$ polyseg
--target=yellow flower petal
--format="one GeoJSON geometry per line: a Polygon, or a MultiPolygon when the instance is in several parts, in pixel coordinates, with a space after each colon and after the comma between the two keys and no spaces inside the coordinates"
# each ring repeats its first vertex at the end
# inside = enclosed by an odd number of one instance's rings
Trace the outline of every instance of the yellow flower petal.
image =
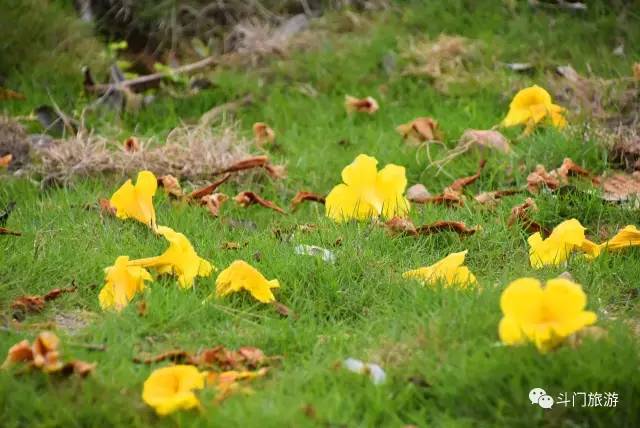
{"type": "Polygon", "coordinates": [[[523,89],[516,94],[511,102],[509,111],[502,122],[502,126],[509,127],[519,125],[526,125],[525,133],[531,132],[533,128],[545,118],[550,118],[552,125],[560,128],[566,125],[566,121],[563,115],[564,109],[557,105],[553,104],[550,94],[541,87],[536,85],[523,89]]]}
{"type": "Polygon", "coordinates": [[[500,340],[504,343],[508,345],[515,345],[523,343],[526,339],[523,334],[519,324],[513,319],[506,316],[501,319],[499,326],[499,334],[500,340]]]}
{"type": "Polygon", "coordinates": [[[573,251],[577,248],[581,248],[585,240],[584,228],[577,219],[570,219],[556,226],[548,238],[543,240],[539,233],[535,233],[528,238],[530,259],[531,265],[535,268],[540,268],[546,265],[559,265],[565,262],[573,251]]]}
{"type": "Polygon", "coordinates": [[[409,201],[403,196],[407,185],[406,173],[404,167],[392,164],[387,164],[377,175],[376,186],[381,196],[383,202],[382,211],[382,215],[388,219],[397,216],[405,217],[409,210],[409,201]]]}
{"type": "Polygon", "coordinates": [[[403,278],[411,278],[418,279],[426,285],[434,285],[442,281],[448,286],[456,285],[462,288],[466,287],[477,282],[476,278],[466,266],[462,266],[464,262],[467,251],[461,251],[463,252],[453,253],[443,259],[428,267],[424,267],[403,273],[403,278]]]}
{"type": "Polygon", "coordinates": [[[209,276],[215,268],[206,260],[198,256],[195,250],[187,238],[183,235],[166,226],[158,226],[156,231],[160,234],[169,242],[169,248],[160,256],[129,261],[129,265],[136,266],[152,267],[156,268],[159,273],[167,273],[177,275],[179,284],[182,288],[188,288],[192,287],[196,276],[200,276],[204,277],[209,276]]]}
{"type": "Polygon", "coordinates": [[[129,179],[113,194],[110,200],[111,205],[116,208],[116,216],[122,219],[133,218],[155,229],[156,220],[153,200],[157,187],[157,180],[153,173],[149,171],[141,171],[138,175],[135,187],[129,179]]]}
{"type": "Polygon", "coordinates": [[[188,365],[177,365],[162,368],[155,370],[145,382],[143,387],[142,398],[145,403],[154,408],[158,415],[163,416],[182,409],[190,409],[199,406],[199,401],[192,390],[203,389],[205,385],[205,374],[198,371],[196,367],[188,365]]]}
{"type": "Polygon", "coordinates": [[[142,292],[145,287],[145,281],[152,281],[151,275],[143,268],[135,266],[129,266],[129,257],[125,256],[121,256],[116,259],[114,265],[105,269],[105,284],[99,294],[99,302],[102,310],[113,309],[120,312],[129,303],[138,292],[142,292]]]}
{"type": "Polygon", "coordinates": [[[280,287],[278,280],[268,280],[257,270],[243,260],[236,260],[227,268],[218,275],[216,282],[216,297],[223,297],[229,294],[243,290],[247,290],[257,300],[263,303],[268,303],[276,301],[271,289],[280,287]]]}

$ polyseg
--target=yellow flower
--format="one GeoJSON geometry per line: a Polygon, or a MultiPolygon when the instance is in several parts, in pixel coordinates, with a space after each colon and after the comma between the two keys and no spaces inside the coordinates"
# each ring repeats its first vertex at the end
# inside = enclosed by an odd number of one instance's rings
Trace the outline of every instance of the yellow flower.
{"type": "Polygon", "coordinates": [[[244,261],[240,260],[236,260],[227,268],[218,275],[216,282],[216,297],[223,297],[231,293],[239,291],[243,289],[249,291],[254,298],[263,303],[268,303],[276,301],[271,289],[280,287],[278,280],[267,280],[260,272],[244,261]]]}
{"type": "Polygon", "coordinates": [[[535,268],[540,268],[546,265],[559,265],[565,262],[573,250],[577,248],[581,248],[585,240],[585,229],[577,219],[571,219],[561,223],[553,229],[551,235],[544,240],[539,232],[532,235],[527,239],[530,247],[529,253],[531,265],[535,268]]]}
{"type": "Polygon", "coordinates": [[[138,175],[135,187],[130,179],[125,182],[112,196],[110,200],[111,205],[116,208],[116,216],[122,219],[133,218],[155,229],[156,220],[153,202],[153,197],[157,188],[157,180],[153,173],[149,171],[141,171],[138,175]]]}
{"type": "Polygon", "coordinates": [[[129,257],[125,256],[120,256],[116,260],[113,266],[105,268],[105,284],[99,294],[99,302],[102,310],[113,309],[120,312],[130,302],[137,293],[143,291],[145,287],[145,281],[152,281],[151,275],[143,268],[135,266],[129,266],[129,257]]]}
{"type": "Polygon", "coordinates": [[[453,253],[443,259],[428,267],[424,267],[403,273],[403,278],[414,278],[419,280],[425,284],[429,284],[434,285],[441,281],[447,286],[457,285],[461,288],[466,288],[470,285],[477,283],[476,277],[470,272],[469,267],[463,266],[467,250],[461,252],[453,253]]]}
{"type": "Polygon", "coordinates": [[[566,279],[560,278],[549,280],[543,290],[541,282],[533,278],[521,278],[509,284],[502,294],[500,304],[503,313],[503,317],[499,325],[499,335],[502,342],[508,345],[514,345],[521,344],[527,341],[533,342],[541,352],[545,352],[560,344],[567,337],[583,328],[596,322],[597,318],[596,313],[584,310],[587,302],[587,298],[580,285],[566,279]]]}
{"type": "Polygon", "coordinates": [[[209,276],[214,268],[208,261],[198,256],[198,255],[189,241],[183,234],[176,232],[170,228],[165,226],[157,226],[157,232],[165,237],[169,243],[169,247],[164,253],[159,256],[142,259],[133,260],[128,263],[133,266],[154,267],[160,273],[174,274],[178,276],[178,282],[182,288],[188,288],[192,287],[195,276],[200,276],[204,277],[209,276]]]}
{"type": "Polygon", "coordinates": [[[205,384],[205,374],[198,371],[195,366],[187,365],[176,365],[158,369],[151,373],[145,382],[143,387],[142,398],[145,403],[154,408],[158,415],[164,416],[178,410],[198,407],[200,403],[193,390],[199,389],[203,389],[205,384]]]}
{"type": "Polygon", "coordinates": [[[376,158],[361,154],[350,164],[342,170],[342,179],[344,183],[334,187],[326,198],[326,215],[336,221],[340,222],[354,218],[360,220],[364,220],[382,215],[386,218],[397,216],[405,217],[409,209],[409,201],[403,196],[407,183],[404,167],[392,164],[388,164],[378,172],[376,158]]]}
{"type": "Polygon", "coordinates": [[[525,134],[531,132],[536,125],[545,118],[549,117],[553,126],[560,128],[566,126],[566,120],[562,114],[565,109],[553,103],[550,94],[544,89],[536,85],[518,91],[511,103],[509,111],[502,123],[503,126],[508,127],[518,125],[526,125],[525,134]]]}
{"type": "Polygon", "coordinates": [[[621,230],[613,237],[607,241],[599,245],[587,240],[583,243],[582,248],[587,254],[587,258],[596,258],[604,251],[616,251],[627,247],[636,246],[640,246],[640,229],[639,231],[635,225],[628,225],[621,230]]]}

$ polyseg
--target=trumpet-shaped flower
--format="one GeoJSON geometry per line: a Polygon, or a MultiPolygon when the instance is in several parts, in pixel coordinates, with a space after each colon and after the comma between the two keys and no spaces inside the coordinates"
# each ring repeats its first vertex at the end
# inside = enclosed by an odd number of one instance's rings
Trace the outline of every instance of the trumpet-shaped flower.
{"type": "Polygon", "coordinates": [[[216,297],[223,297],[231,293],[239,291],[243,289],[249,291],[254,298],[263,303],[270,303],[276,300],[271,290],[280,286],[278,280],[267,280],[260,272],[244,261],[240,260],[236,260],[227,268],[218,275],[216,282],[216,297]]]}
{"type": "Polygon", "coordinates": [[[540,282],[533,278],[521,278],[509,284],[502,294],[500,304],[503,313],[503,317],[499,325],[499,335],[502,342],[508,345],[514,345],[521,344],[527,341],[533,342],[541,352],[545,352],[560,344],[564,339],[583,328],[596,322],[597,318],[596,313],[584,310],[587,302],[587,298],[580,285],[563,278],[550,279],[544,288],[540,282]]]}
{"type": "Polygon", "coordinates": [[[157,180],[154,174],[149,171],[141,171],[138,175],[135,186],[129,178],[112,196],[109,203],[116,209],[116,216],[122,219],[133,218],[155,229],[156,219],[153,203],[153,197],[157,189],[157,180]]]}
{"type": "Polygon", "coordinates": [[[208,261],[198,256],[188,239],[183,235],[166,226],[157,226],[157,232],[163,236],[169,241],[169,247],[164,253],[159,256],[142,259],[133,260],[128,263],[133,266],[154,267],[160,274],[173,274],[177,275],[179,284],[183,288],[188,288],[192,287],[195,277],[200,276],[204,277],[209,276],[214,268],[208,261]]]}
{"type": "Polygon", "coordinates": [[[114,265],[105,269],[105,284],[99,294],[99,302],[102,310],[113,309],[120,311],[130,302],[137,293],[143,291],[145,287],[145,281],[151,281],[152,277],[144,268],[136,266],[129,266],[129,257],[125,256],[121,256],[116,259],[114,265]]]}
{"type": "Polygon", "coordinates": [[[187,365],[176,365],[162,368],[155,370],[146,380],[143,387],[142,398],[145,403],[154,408],[157,414],[163,416],[182,409],[189,409],[197,407],[201,404],[193,391],[199,389],[203,389],[205,385],[205,373],[200,372],[195,366],[187,365]]]}
{"type": "Polygon", "coordinates": [[[583,251],[586,253],[588,258],[596,258],[604,251],[617,251],[624,248],[634,246],[640,246],[640,231],[635,225],[628,225],[622,229],[610,239],[602,244],[596,244],[590,241],[585,240],[582,246],[583,251]]]}
{"type": "Polygon", "coordinates": [[[577,219],[571,219],[561,223],[555,227],[548,238],[543,239],[539,231],[528,238],[530,248],[529,252],[531,265],[535,268],[541,268],[546,265],[559,265],[565,262],[568,258],[572,251],[583,246],[585,239],[585,229],[577,219]]]}
{"type": "Polygon", "coordinates": [[[536,85],[523,89],[516,94],[511,103],[509,111],[502,123],[505,127],[520,125],[526,125],[525,134],[531,132],[535,126],[545,118],[550,118],[552,125],[558,128],[563,128],[566,124],[566,120],[562,114],[565,109],[553,103],[550,94],[544,89],[536,85]]]}
{"type": "Polygon", "coordinates": [[[334,220],[339,222],[355,218],[361,220],[377,217],[382,215],[386,218],[391,218],[396,216],[405,217],[409,209],[409,203],[404,194],[407,183],[404,167],[388,163],[382,170],[377,171],[377,159],[361,154],[350,164],[345,167],[342,172],[342,179],[344,183],[334,187],[326,198],[326,215],[334,220]]]}
{"type": "Polygon", "coordinates": [[[451,286],[455,285],[464,288],[477,283],[476,277],[471,272],[468,267],[463,266],[467,250],[461,252],[453,253],[443,259],[428,267],[424,267],[403,273],[403,278],[413,278],[417,279],[425,284],[435,285],[439,282],[443,282],[447,286],[451,286]]]}

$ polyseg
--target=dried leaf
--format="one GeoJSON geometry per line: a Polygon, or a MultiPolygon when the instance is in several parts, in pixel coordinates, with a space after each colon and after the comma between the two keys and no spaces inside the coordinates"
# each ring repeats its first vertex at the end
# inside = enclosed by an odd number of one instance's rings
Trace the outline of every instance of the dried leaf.
{"type": "Polygon", "coordinates": [[[40,312],[44,309],[45,303],[56,299],[65,293],[69,293],[77,291],[77,286],[74,285],[66,288],[56,288],[50,291],[43,296],[35,295],[27,295],[18,297],[11,303],[11,307],[13,310],[20,311],[24,313],[33,313],[40,312]]]}
{"type": "Polygon", "coordinates": [[[200,199],[201,203],[205,205],[213,217],[217,217],[219,215],[219,211],[223,203],[227,201],[229,198],[226,194],[222,193],[213,193],[215,194],[205,196],[200,199]]]}
{"type": "Polygon", "coordinates": [[[250,347],[241,347],[236,351],[228,349],[221,345],[215,347],[202,350],[196,354],[193,354],[183,350],[176,349],[164,352],[155,356],[140,356],[132,358],[135,363],[146,364],[151,364],[167,360],[177,363],[186,363],[209,368],[213,367],[224,370],[245,370],[258,368],[280,358],[278,357],[267,357],[260,348],[250,347]]]}
{"type": "Polygon", "coordinates": [[[69,375],[74,374],[82,378],[86,377],[94,371],[98,363],[89,363],[79,360],[74,360],[64,364],[61,369],[61,373],[68,376],[69,375]]]}
{"type": "Polygon", "coordinates": [[[157,178],[158,185],[171,197],[179,199],[183,196],[183,192],[178,179],[171,175],[165,175],[157,178]]]}
{"type": "Polygon", "coordinates": [[[359,112],[364,113],[373,114],[380,108],[376,100],[370,96],[363,99],[360,99],[347,95],[345,97],[345,106],[347,113],[352,114],[350,113],[359,112]]]}
{"type": "Polygon", "coordinates": [[[291,207],[294,211],[300,203],[307,201],[311,201],[316,202],[323,204],[325,203],[325,197],[312,192],[302,191],[298,191],[294,197],[291,202],[291,207]]]}
{"type": "Polygon", "coordinates": [[[189,361],[190,355],[187,351],[179,350],[170,350],[154,356],[144,358],[142,357],[134,357],[132,362],[143,364],[151,364],[168,360],[174,363],[180,363],[189,361]]]}
{"type": "Polygon", "coordinates": [[[560,182],[558,178],[552,175],[547,172],[544,166],[540,164],[536,166],[535,170],[528,175],[527,180],[527,189],[533,194],[539,193],[541,187],[546,187],[552,190],[559,188],[560,182]]]}
{"type": "Polygon", "coordinates": [[[7,88],[1,87],[0,88],[0,100],[22,100],[26,99],[24,95],[20,93],[7,88]]]}
{"type": "Polygon", "coordinates": [[[548,235],[549,231],[548,230],[532,220],[529,215],[530,213],[539,211],[537,205],[532,198],[527,198],[524,203],[514,206],[508,219],[507,224],[510,228],[511,227],[518,222],[522,223],[524,230],[530,233],[540,232],[544,235],[548,235]]]}
{"type": "Polygon", "coordinates": [[[226,241],[228,242],[224,242],[221,246],[221,249],[226,250],[237,250],[243,247],[242,246],[240,243],[236,242],[226,241]]]}
{"type": "Polygon", "coordinates": [[[9,165],[13,159],[13,155],[10,153],[3,156],[0,156],[0,168],[8,168],[9,165]]]}
{"type": "Polygon", "coordinates": [[[264,199],[258,195],[254,192],[250,191],[244,191],[235,196],[234,199],[239,205],[243,207],[247,207],[254,204],[258,204],[266,208],[268,208],[278,212],[282,214],[286,214],[284,210],[272,202],[264,199]]]}
{"type": "Polygon", "coordinates": [[[633,77],[636,81],[640,81],[640,63],[634,63],[632,67],[632,73],[633,77]]]}
{"type": "Polygon", "coordinates": [[[452,191],[445,189],[444,193],[439,195],[434,196],[423,199],[417,199],[413,200],[414,203],[425,204],[431,204],[453,206],[464,206],[464,196],[460,192],[456,191],[452,191]]]}
{"type": "Polygon", "coordinates": [[[267,171],[267,172],[271,178],[276,179],[283,179],[287,177],[287,173],[286,166],[282,165],[274,165],[268,163],[262,167],[267,171]]]}
{"type": "Polygon", "coordinates": [[[143,299],[138,302],[137,307],[137,312],[140,317],[145,317],[148,313],[148,306],[147,301],[143,299]]]}
{"type": "Polygon", "coordinates": [[[507,190],[502,190],[487,192],[483,192],[477,195],[474,199],[479,203],[483,205],[492,205],[496,203],[501,197],[513,195],[522,192],[517,189],[505,189],[507,190]]]}
{"type": "Polygon", "coordinates": [[[115,216],[117,211],[115,207],[111,205],[110,199],[106,199],[102,198],[98,200],[98,203],[101,214],[105,214],[111,216],[115,216]]]}
{"type": "Polygon", "coordinates": [[[137,137],[131,136],[124,141],[123,146],[124,150],[127,152],[132,153],[140,151],[140,143],[137,137]]]}
{"type": "Polygon", "coordinates": [[[425,186],[419,183],[414,185],[413,185],[407,189],[406,196],[409,201],[412,202],[422,203],[432,197],[431,193],[427,190],[425,186]]]}
{"type": "Polygon", "coordinates": [[[57,288],[53,289],[47,293],[43,296],[44,301],[46,302],[57,299],[59,297],[63,294],[66,293],[71,293],[77,291],[77,287],[74,282],[73,285],[69,287],[63,288],[57,288]]]}
{"type": "Polygon", "coordinates": [[[499,132],[494,130],[481,130],[467,129],[462,136],[459,145],[477,146],[481,148],[485,148],[494,149],[506,154],[510,152],[511,148],[509,142],[505,136],[499,132]]]}
{"type": "Polygon", "coordinates": [[[271,303],[273,307],[274,307],[275,311],[284,317],[295,319],[298,319],[298,316],[287,306],[279,302],[275,301],[271,303]]]}
{"type": "Polygon", "coordinates": [[[474,175],[457,179],[445,190],[445,194],[447,189],[454,192],[459,192],[463,190],[467,186],[471,184],[477,180],[480,176],[486,164],[486,160],[482,159],[479,164],[477,172],[474,175]]]}
{"type": "Polygon", "coordinates": [[[391,234],[405,234],[413,236],[417,236],[418,232],[414,224],[408,219],[395,216],[384,224],[385,226],[391,234]]]}
{"type": "Polygon", "coordinates": [[[235,172],[254,168],[263,167],[268,164],[268,156],[263,155],[261,156],[255,156],[241,160],[224,169],[215,173],[219,174],[235,172]]]}
{"type": "Polygon", "coordinates": [[[603,197],[604,200],[613,202],[620,201],[625,201],[635,197],[635,198],[640,197],[640,172],[637,171],[630,175],[622,174],[617,174],[604,179],[602,184],[604,192],[603,197]]]}
{"type": "Polygon", "coordinates": [[[580,176],[585,177],[590,179],[594,185],[599,185],[600,181],[598,177],[597,177],[589,171],[578,165],[570,158],[565,158],[562,163],[560,167],[555,170],[555,172],[562,180],[566,180],[570,176],[580,176]]]}
{"type": "Polygon", "coordinates": [[[13,231],[3,227],[0,227],[0,235],[9,235],[18,236],[22,236],[22,234],[21,232],[13,231]]]}
{"type": "Polygon", "coordinates": [[[190,193],[187,197],[187,199],[197,201],[201,201],[203,197],[212,194],[217,188],[228,180],[232,175],[228,173],[221,178],[206,186],[196,190],[190,193]]]}
{"type": "Polygon", "coordinates": [[[267,144],[273,143],[275,140],[275,134],[274,130],[265,123],[261,122],[255,122],[252,127],[254,136],[258,146],[261,147],[267,144]]]}
{"type": "Polygon", "coordinates": [[[450,231],[455,232],[460,235],[472,235],[477,232],[481,228],[478,226],[470,228],[466,226],[465,222],[449,221],[438,221],[433,223],[424,225],[417,228],[417,232],[421,235],[425,235],[442,232],[443,231],[450,231]]]}
{"type": "Polygon", "coordinates": [[[419,117],[409,122],[401,125],[399,125],[395,130],[406,140],[420,143],[424,142],[441,141],[443,136],[438,127],[438,122],[430,117],[419,117]]]}

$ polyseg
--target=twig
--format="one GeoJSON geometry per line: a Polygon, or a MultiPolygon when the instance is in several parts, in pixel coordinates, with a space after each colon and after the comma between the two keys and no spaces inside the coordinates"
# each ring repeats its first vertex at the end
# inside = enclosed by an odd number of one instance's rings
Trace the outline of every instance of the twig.
{"type": "Polygon", "coordinates": [[[216,106],[211,109],[203,114],[200,119],[200,124],[204,126],[208,125],[215,121],[218,117],[226,113],[235,111],[242,107],[253,103],[254,100],[252,95],[248,94],[241,98],[216,106]]]}

